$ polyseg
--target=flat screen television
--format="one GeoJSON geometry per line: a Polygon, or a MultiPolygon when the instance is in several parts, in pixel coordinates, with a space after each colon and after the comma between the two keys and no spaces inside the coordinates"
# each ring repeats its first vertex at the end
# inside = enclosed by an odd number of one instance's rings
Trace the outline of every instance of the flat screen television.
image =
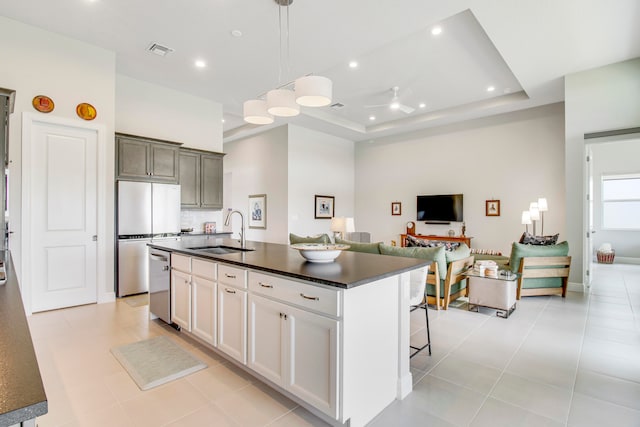
{"type": "Polygon", "coordinates": [[[417,220],[433,223],[438,223],[463,222],[463,194],[453,194],[451,195],[417,195],[417,220]]]}

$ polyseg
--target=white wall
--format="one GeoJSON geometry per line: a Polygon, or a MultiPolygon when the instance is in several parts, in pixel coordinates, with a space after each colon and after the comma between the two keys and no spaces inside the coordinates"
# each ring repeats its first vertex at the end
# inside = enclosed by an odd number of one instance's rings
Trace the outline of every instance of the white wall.
{"type": "MultiPolygon", "coordinates": [[[[383,141],[358,143],[356,147],[356,219],[360,229],[372,232],[372,241],[399,242],[399,234],[406,232],[406,222],[416,220],[416,196],[422,194],[445,194],[462,193],[464,197],[464,216],[467,236],[473,236],[472,247],[499,250],[508,255],[511,249],[511,243],[519,239],[525,227],[520,223],[522,210],[528,209],[529,203],[543,196],[547,198],[550,210],[545,215],[545,234],[560,233],[561,241],[566,237],[564,227],[564,116],[562,103],[495,116],[424,131],[383,141]],[[485,217],[485,200],[500,199],[502,214],[498,217],[485,217]],[[402,216],[391,216],[391,202],[402,202],[402,216]]],[[[417,223],[416,232],[422,234],[445,234],[451,228],[459,236],[461,224],[441,225],[428,225],[417,223]]]]}
{"type": "Polygon", "coordinates": [[[636,127],[640,125],[640,58],[565,76],[565,121],[566,143],[565,147],[566,203],[566,226],[572,260],[570,281],[584,283],[585,266],[583,262],[585,212],[584,196],[585,192],[584,141],[584,134],[595,132],[636,127]]]}
{"type": "Polygon", "coordinates": [[[116,132],[167,140],[182,143],[184,147],[194,148],[211,151],[222,152],[223,148],[222,133],[222,108],[221,104],[202,98],[118,74],[116,78],[116,132]]]}
{"type": "MultiPolygon", "coordinates": [[[[352,141],[297,126],[289,125],[288,148],[288,189],[288,203],[289,232],[300,235],[312,235],[322,233],[330,234],[330,219],[314,219],[315,195],[335,196],[335,216],[353,217],[355,213],[354,206],[354,145],[352,141]]],[[[369,231],[362,228],[360,223],[356,219],[355,224],[357,231],[369,231]]]]}
{"type": "MultiPolygon", "coordinates": [[[[93,122],[102,124],[106,127],[107,155],[99,158],[99,166],[105,169],[99,172],[104,186],[100,189],[98,228],[104,230],[100,238],[106,241],[107,252],[98,254],[105,262],[104,271],[98,272],[105,277],[105,289],[98,290],[102,294],[113,292],[113,263],[114,225],[113,186],[105,183],[112,183],[114,178],[114,144],[113,139],[115,110],[115,56],[112,52],[11,20],[0,16],[0,51],[4,57],[0,69],[0,86],[16,91],[15,113],[10,117],[10,166],[10,186],[9,191],[10,229],[15,233],[11,236],[10,247],[19,278],[21,274],[21,249],[21,244],[23,219],[21,210],[22,190],[21,182],[22,164],[21,150],[22,112],[36,112],[31,105],[32,98],[40,94],[48,96],[55,102],[55,110],[48,115],[55,117],[62,117],[83,122],[75,113],[76,105],[82,102],[90,102],[97,110],[97,117],[93,122]]],[[[23,287],[31,284],[22,283],[23,287]]]]}
{"type": "Polygon", "coordinates": [[[602,175],[640,174],[640,139],[637,137],[626,141],[590,144],[593,156],[594,200],[594,228],[596,232],[593,239],[594,251],[603,243],[610,243],[616,252],[616,260],[634,258],[636,263],[640,263],[640,231],[620,230],[608,230],[602,228],[602,175]]]}
{"type": "MultiPolygon", "coordinates": [[[[232,208],[243,212],[246,227],[248,222],[248,196],[255,194],[267,194],[266,220],[268,225],[266,229],[252,229],[246,228],[247,240],[261,241],[275,243],[288,243],[287,224],[287,142],[288,132],[286,125],[246,138],[224,144],[224,149],[227,154],[224,160],[224,179],[233,183],[232,194],[228,194],[230,188],[225,181],[225,209],[232,208]]],[[[234,215],[232,227],[234,238],[238,237],[240,227],[239,217],[234,215]]]]}

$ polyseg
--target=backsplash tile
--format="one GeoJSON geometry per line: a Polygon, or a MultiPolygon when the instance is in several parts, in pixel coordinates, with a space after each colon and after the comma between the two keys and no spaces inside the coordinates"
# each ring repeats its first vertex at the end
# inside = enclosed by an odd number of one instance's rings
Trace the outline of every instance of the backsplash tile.
{"type": "Polygon", "coordinates": [[[217,232],[224,231],[222,211],[198,210],[181,210],[181,228],[193,228],[193,232],[204,232],[204,222],[215,222],[217,227],[217,232]]]}

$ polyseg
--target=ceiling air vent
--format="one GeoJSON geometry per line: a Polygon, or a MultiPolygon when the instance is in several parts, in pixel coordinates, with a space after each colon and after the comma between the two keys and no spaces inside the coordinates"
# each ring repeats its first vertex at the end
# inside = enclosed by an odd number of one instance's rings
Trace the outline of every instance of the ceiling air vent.
{"type": "Polygon", "coordinates": [[[170,53],[174,52],[174,49],[170,48],[171,47],[164,46],[158,43],[151,43],[147,49],[148,51],[153,53],[159,56],[163,56],[163,57],[170,53]]]}
{"type": "Polygon", "coordinates": [[[340,109],[344,108],[345,105],[341,103],[337,102],[329,106],[333,109],[340,109]]]}

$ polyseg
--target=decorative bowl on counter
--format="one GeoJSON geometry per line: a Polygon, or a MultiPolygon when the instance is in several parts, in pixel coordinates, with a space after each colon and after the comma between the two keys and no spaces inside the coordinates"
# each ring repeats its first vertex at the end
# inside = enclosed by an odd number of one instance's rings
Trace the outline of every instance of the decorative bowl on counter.
{"type": "Polygon", "coordinates": [[[309,243],[301,243],[290,245],[290,247],[299,251],[300,253],[307,261],[317,263],[327,263],[332,262],[340,255],[341,251],[348,249],[351,246],[342,244],[331,244],[309,243]]]}

